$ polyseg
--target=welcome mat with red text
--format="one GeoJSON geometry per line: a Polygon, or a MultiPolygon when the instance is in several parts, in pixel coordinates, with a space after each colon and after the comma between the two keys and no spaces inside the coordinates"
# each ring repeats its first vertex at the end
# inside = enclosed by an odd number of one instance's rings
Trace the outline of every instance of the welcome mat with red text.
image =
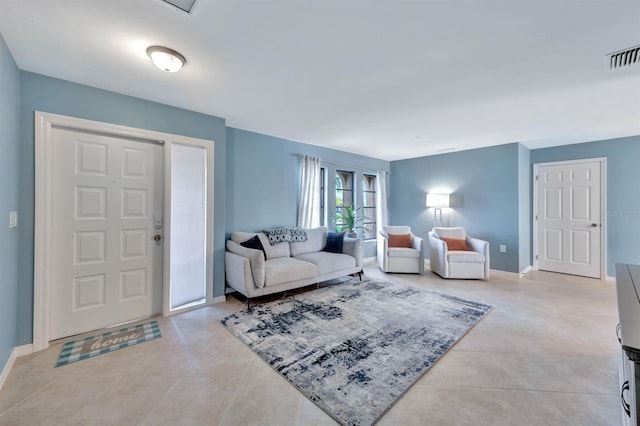
{"type": "Polygon", "coordinates": [[[154,321],[112,331],[103,334],[87,337],[83,339],[66,342],[62,349],[57,362],[56,367],[58,367],[100,355],[118,350],[161,337],[160,329],[158,323],[154,321]]]}

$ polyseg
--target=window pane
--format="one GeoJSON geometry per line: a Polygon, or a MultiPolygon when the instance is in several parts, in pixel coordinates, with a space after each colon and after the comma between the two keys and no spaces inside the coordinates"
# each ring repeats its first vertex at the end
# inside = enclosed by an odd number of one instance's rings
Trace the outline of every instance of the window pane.
{"type": "Polygon", "coordinates": [[[204,302],[206,295],[206,227],[207,223],[206,212],[207,189],[206,184],[206,152],[204,148],[176,144],[172,144],[171,183],[171,192],[170,285],[170,306],[171,310],[196,302],[204,302]]]}
{"type": "Polygon", "coordinates": [[[366,239],[375,238],[377,232],[376,215],[376,176],[372,175],[364,174],[362,182],[363,200],[363,224],[365,228],[363,231],[363,237],[366,239]]]}
{"type": "MultiPolygon", "coordinates": [[[[337,170],[336,173],[336,192],[335,196],[336,206],[336,214],[343,214],[346,208],[344,207],[353,206],[353,174],[352,172],[337,170]]],[[[336,232],[348,231],[345,226],[345,222],[336,216],[336,232]]]]}

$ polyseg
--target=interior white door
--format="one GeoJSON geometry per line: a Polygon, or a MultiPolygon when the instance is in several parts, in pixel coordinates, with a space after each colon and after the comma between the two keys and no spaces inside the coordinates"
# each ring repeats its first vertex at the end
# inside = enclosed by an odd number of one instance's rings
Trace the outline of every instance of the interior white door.
{"type": "Polygon", "coordinates": [[[602,230],[601,205],[602,201],[601,192],[602,162],[597,161],[542,165],[538,166],[537,183],[537,259],[538,269],[597,278],[601,278],[601,248],[602,230]]]}
{"type": "Polygon", "coordinates": [[[163,260],[162,237],[163,187],[163,147],[158,144],[54,128],[52,140],[52,236],[51,245],[52,255],[50,307],[50,340],[56,339],[150,316],[161,312],[163,260]]]}

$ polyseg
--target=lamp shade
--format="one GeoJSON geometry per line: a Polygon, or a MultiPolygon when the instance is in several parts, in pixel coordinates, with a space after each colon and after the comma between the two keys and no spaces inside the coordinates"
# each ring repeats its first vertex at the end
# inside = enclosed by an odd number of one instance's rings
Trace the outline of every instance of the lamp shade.
{"type": "Polygon", "coordinates": [[[426,193],[426,207],[432,208],[436,208],[449,207],[449,200],[450,194],[440,193],[426,193]]]}

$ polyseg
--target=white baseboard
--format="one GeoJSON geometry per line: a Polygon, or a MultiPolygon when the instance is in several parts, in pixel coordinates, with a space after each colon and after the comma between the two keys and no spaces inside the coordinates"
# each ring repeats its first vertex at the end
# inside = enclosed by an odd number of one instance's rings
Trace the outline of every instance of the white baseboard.
{"type": "Polygon", "coordinates": [[[218,296],[213,298],[210,304],[211,305],[215,304],[224,303],[226,300],[226,296],[224,295],[222,296],[218,296]]]}
{"type": "Polygon", "coordinates": [[[531,265],[530,265],[525,268],[519,273],[519,277],[521,278],[533,269],[531,265]]]}
{"type": "Polygon", "coordinates": [[[613,276],[606,276],[605,279],[606,281],[615,282],[615,277],[613,276]]]}
{"type": "Polygon", "coordinates": [[[27,345],[20,346],[18,347],[14,347],[5,365],[0,374],[0,390],[1,390],[12,368],[17,357],[27,355],[33,353],[33,347],[32,343],[27,345]]]}
{"type": "Polygon", "coordinates": [[[494,269],[490,269],[490,274],[494,274],[494,273],[499,275],[512,277],[514,278],[518,278],[518,280],[521,276],[520,273],[517,273],[499,270],[494,269]]]}
{"type": "Polygon", "coordinates": [[[372,263],[376,261],[378,259],[375,257],[368,257],[363,259],[363,263],[372,263]]]}

